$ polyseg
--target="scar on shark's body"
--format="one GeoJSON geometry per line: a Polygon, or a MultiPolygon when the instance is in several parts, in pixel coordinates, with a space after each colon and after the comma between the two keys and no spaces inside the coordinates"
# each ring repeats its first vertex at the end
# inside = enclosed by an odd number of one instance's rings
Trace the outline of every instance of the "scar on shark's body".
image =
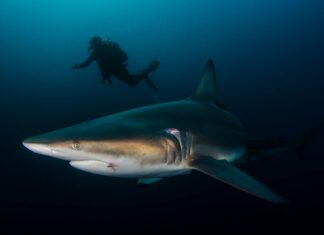
{"type": "Polygon", "coordinates": [[[109,168],[113,170],[114,171],[116,171],[117,165],[113,163],[108,163],[107,168],[109,168]]]}

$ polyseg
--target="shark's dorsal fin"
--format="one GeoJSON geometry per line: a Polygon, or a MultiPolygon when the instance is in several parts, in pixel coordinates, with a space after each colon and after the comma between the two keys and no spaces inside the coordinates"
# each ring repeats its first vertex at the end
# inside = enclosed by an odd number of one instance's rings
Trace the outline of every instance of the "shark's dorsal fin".
{"type": "Polygon", "coordinates": [[[215,66],[212,60],[209,60],[206,64],[204,68],[203,73],[198,86],[195,91],[191,98],[198,101],[210,103],[213,103],[217,105],[221,108],[227,109],[228,110],[221,100],[219,96],[217,81],[216,77],[215,66]]]}

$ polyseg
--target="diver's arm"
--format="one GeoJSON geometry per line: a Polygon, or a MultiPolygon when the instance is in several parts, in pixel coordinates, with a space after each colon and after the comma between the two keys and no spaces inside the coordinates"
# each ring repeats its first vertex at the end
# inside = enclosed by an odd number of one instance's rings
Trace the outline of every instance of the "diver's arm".
{"type": "Polygon", "coordinates": [[[90,65],[95,59],[93,54],[91,54],[87,60],[82,63],[78,64],[76,64],[71,68],[74,69],[79,69],[84,68],[90,65]]]}

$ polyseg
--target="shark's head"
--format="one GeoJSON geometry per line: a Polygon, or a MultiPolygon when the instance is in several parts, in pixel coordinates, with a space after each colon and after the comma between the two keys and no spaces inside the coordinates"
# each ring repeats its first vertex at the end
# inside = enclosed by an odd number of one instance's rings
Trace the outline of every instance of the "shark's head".
{"type": "MultiPolygon", "coordinates": [[[[27,139],[23,141],[24,146],[36,153],[69,161],[72,166],[92,173],[125,177],[135,177],[145,175],[150,175],[152,171],[156,173],[158,168],[161,173],[165,170],[163,166],[175,163],[180,167],[183,152],[181,147],[178,130],[173,128],[165,129],[161,129],[152,123],[141,122],[135,119],[127,121],[127,117],[133,115],[132,112],[126,112],[118,115],[114,115],[47,133],[27,139]]],[[[176,166],[174,170],[179,170],[176,166]]]]}
{"type": "Polygon", "coordinates": [[[124,118],[132,115],[127,112],[122,114],[99,119],[36,136],[23,141],[24,146],[36,153],[53,157],[69,161],[86,161],[91,160],[100,161],[108,163],[114,163],[123,159],[133,160],[140,164],[151,164],[160,163],[168,160],[171,155],[174,159],[181,154],[181,147],[177,135],[176,129],[160,129],[152,124],[134,120],[128,121],[124,118]]]}

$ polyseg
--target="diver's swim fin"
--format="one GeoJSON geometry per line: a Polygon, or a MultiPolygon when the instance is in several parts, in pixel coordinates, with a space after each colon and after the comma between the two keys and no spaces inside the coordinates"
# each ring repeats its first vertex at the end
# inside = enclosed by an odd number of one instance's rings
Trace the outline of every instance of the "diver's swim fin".
{"type": "Polygon", "coordinates": [[[160,63],[159,61],[155,59],[154,61],[153,59],[145,70],[146,73],[148,74],[154,72],[158,67],[160,63]]]}
{"type": "Polygon", "coordinates": [[[142,71],[142,73],[144,77],[143,79],[147,82],[147,83],[154,91],[158,91],[158,89],[156,85],[148,78],[148,74],[152,73],[153,72],[158,68],[159,64],[160,64],[158,60],[152,60],[146,69],[142,71]]]}
{"type": "Polygon", "coordinates": [[[159,90],[155,84],[148,78],[146,78],[144,79],[151,88],[155,91],[159,91],[159,90]]]}

